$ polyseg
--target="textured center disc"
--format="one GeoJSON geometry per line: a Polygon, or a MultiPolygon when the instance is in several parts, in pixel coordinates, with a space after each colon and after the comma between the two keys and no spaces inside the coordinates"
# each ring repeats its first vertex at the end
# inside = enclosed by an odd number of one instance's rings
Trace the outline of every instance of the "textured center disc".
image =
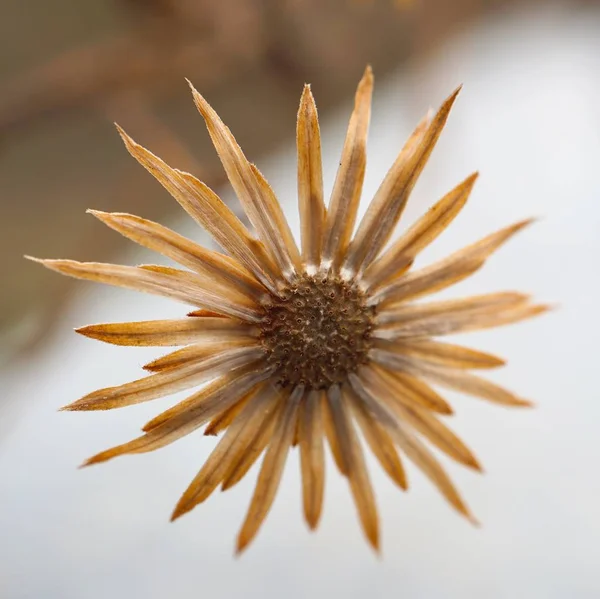
{"type": "Polygon", "coordinates": [[[314,389],[325,389],[333,384],[342,382],[349,372],[356,370],[360,363],[365,362],[370,343],[373,309],[365,306],[363,293],[354,286],[334,277],[304,275],[282,293],[283,297],[275,299],[271,305],[265,308],[266,316],[261,332],[261,340],[267,351],[268,362],[277,366],[278,382],[283,386],[301,384],[314,389]]]}

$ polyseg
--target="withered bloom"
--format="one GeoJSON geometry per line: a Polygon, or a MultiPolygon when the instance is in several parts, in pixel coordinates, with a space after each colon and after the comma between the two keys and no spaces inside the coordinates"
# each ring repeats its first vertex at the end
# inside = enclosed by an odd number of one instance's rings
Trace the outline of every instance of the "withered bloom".
{"type": "Polygon", "coordinates": [[[437,141],[459,90],[420,122],[400,152],[352,237],[364,178],[373,78],[368,67],[358,87],[329,207],[324,207],[320,134],[316,108],[309,86],[304,87],[297,119],[298,197],[301,222],[301,252],[297,247],[278,201],[261,172],[247,160],[228,128],[193,86],[192,94],[231,183],[253,227],[256,238],[210,188],[189,174],[172,168],[119,130],[128,150],[213,237],[225,253],[210,251],[158,224],[128,214],[92,212],[101,221],[132,240],[173,259],[188,270],[148,265],[136,267],[62,260],[40,260],[46,267],[73,276],[169,297],[199,308],[182,319],[93,325],[77,330],[83,335],[118,345],[147,346],[185,346],[144,366],[152,375],[126,384],[97,391],[63,408],[67,410],[107,410],[144,402],[202,385],[200,390],[144,425],[142,436],[90,458],[85,464],[103,462],[119,455],[148,452],[164,446],[204,426],[206,435],[224,434],[176,506],[173,519],[189,511],[219,487],[227,490],[240,480],[264,452],[254,496],[236,544],[240,551],[253,539],[273,503],[290,447],[299,446],[305,519],[312,530],[318,526],[324,491],[324,439],[328,442],[340,473],[348,479],[364,532],[375,549],[379,544],[378,516],[357,427],[385,471],[400,488],[407,489],[404,455],[422,471],[456,510],[471,520],[471,513],[425,441],[467,467],[480,469],[476,457],[439,417],[453,413],[451,407],[429,384],[450,388],[506,406],[527,406],[528,402],[468,371],[497,367],[504,362],[493,355],[436,340],[438,336],[513,323],[544,311],[545,306],[531,304],[525,294],[505,292],[453,300],[417,303],[413,300],[455,284],[477,271],[497,248],[529,222],[523,221],[492,234],[425,268],[411,269],[415,257],[451,223],[466,202],[478,174],[471,175],[441,199],[397,241],[387,245],[411,191],[437,141]]]}

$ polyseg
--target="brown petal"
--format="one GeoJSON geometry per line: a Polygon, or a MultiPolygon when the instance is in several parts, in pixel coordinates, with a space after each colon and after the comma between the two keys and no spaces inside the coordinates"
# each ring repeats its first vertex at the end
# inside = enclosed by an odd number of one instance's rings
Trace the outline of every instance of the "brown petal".
{"type": "Polygon", "coordinates": [[[350,272],[355,273],[371,263],[388,241],[399,220],[411,192],[431,153],[441,133],[453,104],[460,90],[460,86],[443,104],[437,113],[431,120],[428,114],[419,124],[400,153],[378,190],[367,211],[350,246],[345,266],[350,272]]]}
{"type": "Polygon", "coordinates": [[[237,553],[241,552],[255,536],[268,513],[271,507],[277,491],[294,434],[298,407],[304,392],[304,386],[297,386],[283,406],[269,446],[265,455],[248,512],[237,539],[237,553]]]}
{"type": "Polygon", "coordinates": [[[354,110],[351,116],[339,166],[327,214],[322,252],[322,265],[324,269],[338,271],[346,252],[354,226],[363,184],[366,165],[366,141],[370,117],[373,76],[371,68],[367,67],[356,93],[354,110]]]}
{"type": "Polygon", "coordinates": [[[416,256],[443,232],[460,212],[468,199],[479,173],[474,173],[448,193],[411,227],[383,255],[368,266],[363,275],[363,279],[367,287],[374,287],[399,274],[409,268],[416,256]]]}
{"type": "Polygon", "coordinates": [[[240,399],[238,402],[212,419],[204,430],[204,436],[215,436],[227,429],[251,398],[254,394],[248,394],[240,399]]]}
{"type": "Polygon", "coordinates": [[[304,515],[309,527],[314,530],[318,524],[322,509],[324,490],[324,455],[323,438],[322,395],[320,391],[313,390],[308,393],[301,407],[299,418],[299,432],[300,457],[302,480],[304,515]]]}
{"type": "Polygon", "coordinates": [[[321,259],[321,247],[326,217],[326,210],[323,198],[323,184],[320,131],[316,106],[309,85],[305,85],[300,103],[297,120],[298,187],[298,195],[302,243],[302,257],[311,272],[319,266],[321,259]]]}

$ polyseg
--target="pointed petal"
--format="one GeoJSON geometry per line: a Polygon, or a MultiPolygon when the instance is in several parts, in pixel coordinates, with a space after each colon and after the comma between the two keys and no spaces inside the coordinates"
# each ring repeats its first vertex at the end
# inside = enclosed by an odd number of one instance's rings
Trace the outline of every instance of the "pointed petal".
{"type": "Polygon", "coordinates": [[[517,232],[533,221],[525,220],[496,232],[454,253],[444,260],[422,269],[399,277],[388,284],[376,290],[371,296],[370,303],[374,304],[386,301],[393,304],[405,301],[423,294],[428,294],[445,288],[469,276],[479,269],[490,255],[517,232]]]}
{"type": "Polygon", "coordinates": [[[299,418],[300,425],[299,430],[300,461],[301,465],[304,515],[307,523],[312,530],[316,529],[321,515],[323,501],[325,476],[323,437],[322,399],[320,391],[313,390],[308,393],[301,407],[299,418]]]}
{"type": "Polygon", "coordinates": [[[228,177],[249,219],[274,260],[286,278],[292,277],[300,263],[299,255],[280,205],[272,191],[258,170],[249,163],[230,131],[224,124],[213,109],[188,81],[197,108],[204,119],[210,136],[228,177]]]}
{"type": "Polygon", "coordinates": [[[367,67],[356,93],[354,110],[351,116],[339,166],[327,214],[322,252],[322,267],[326,270],[338,271],[345,255],[353,230],[363,185],[366,163],[366,141],[370,117],[373,82],[373,75],[370,67],[367,67]]]}
{"type": "Polygon", "coordinates": [[[349,379],[353,389],[360,398],[372,417],[378,420],[388,431],[396,443],[405,454],[431,481],[435,485],[450,504],[460,513],[473,522],[475,521],[469,510],[450,479],[434,456],[421,441],[410,432],[394,415],[389,408],[383,405],[372,396],[363,385],[359,377],[351,372],[349,379]]]}
{"type": "Polygon", "coordinates": [[[323,405],[322,407],[324,431],[330,449],[339,472],[347,478],[348,474],[347,463],[342,453],[342,452],[337,435],[335,425],[333,420],[334,416],[332,413],[331,408],[324,392],[322,398],[323,405]]]}
{"type": "Polygon", "coordinates": [[[298,189],[299,210],[300,216],[302,244],[302,259],[311,272],[319,266],[321,259],[321,247],[326,217],[326,210],[323,198],[323,184],[320,131],[316,106],[309,85],[305,85],[300,103],[297,120],[298,189]]]}
{"type": "Polygon", "coordinates": [[[244,225],[210,188],[190,174],[172,168],[159,158],[138,144],[118,126],[116,126],[130,154],[156,178],[163,186],[179,203],[189,215],[212,235],[216,242],[238,261],[271,291],[276,292],[275,279],[275,266],[261,243],[252,237],[244,225]]]}
{"type": "Polygon", "coordinates": [[[76,332],[87,337],[116,345],[127,346],[174,346],[228,339],[244,338],[253,336],[253,330],[250,326],[228,318],[220,318],[209,317],[204,319],[195,318],[99,324],[86,326],[76,329],[76,332]]]}
{"type": "Polygon", "coordinates": [[[348,477],[351,489],[365,535],[374,549],[379,550],[379,529],[377,509],[362,450],[352,422],[348,406],[348,399],[342,395],[339,385],[333,385],[328,389],[327,399],[337,440],[348,477]]]}
{"type": "Polygon", "coordinates": [[[380,349],[371,349],[369,355],[373,360],[387,368],[410,374],[416,377],[423,377],[437,384],[502,405],[527,407],[533,405],[527,400],[522,399],[491,382],[461,370],[457,370],[435,365],[380,349]]]}
{"type": "Polygon", "coordinates": [[[267,377],[262,373],[247,369],[241,371],[229,373],[206,386],[199,392],[193,396],[194,402],[187,401],[188,409],[179,413],[176,417],[166,420],[143,435],[129,442],[99,453],[86,461],[83,465],[89,465],[105,461],[124,454],[143,453],[155,450],[173,442],[199,428],[216,414],[232,405],[241,397],[267,377]]]}
{"type": "Polygon", "coordinates": [[[345,266],[352,273],[360,271],[364,265],[369,265],[385,246],[398,222],[411,192],[431,153],[441,133],[453,104],[460,90],[460,86],[444,103],[432,119],[427,115],[419,124],[400,153],[378,190],[361,223],[348,252],[348,257],[345,266]]]}
{"type": "Polygon", "coordinates": [[[298,407],[304,392],[304,386],[298,386],[292,392],[282,409],[260,471],[255,490],[248,512],[237,539],[237,553],[241,552],[255,536],[272,506],[281,478],[294,433],[298,407]]]}
{"type": "Polygon", "coordinates": [[[62,409],[70,411],[104,410],[118,408],[148,401],[194,387],[229,370],[249,363],[253,363],[262,356],[262,350],[254,348],[237,348],[206,359],[162,372],[122,385],[103,389],[91,393],[62,409]]]}
{"type": "Polygon", "coordinates": [[[227,429],[249,401],[253,395],[253,392],[243,397],[235,404],[212,419],[204,430],[204,436],[215,436],[227,429]]]}
{"type": "Polygon", "coordinates": [[[276,408],[280,395],[275,387],[268,384],[256,392],[249,402],[245,404],[239,415],[236,417],[199,472],[193,480],[179,501],[172,515],[171,520],[176,519],[207,499],[222,481],[225,474],[232,463],[237,462],[244,453],[248,451],[256,429],[276,408]]]}
{"type": "Polygon", "coordinates": [[[241,293],[255,300],[259,300],[265,295],[265,289],[251,274],[236,261],[227,256],[207,249],[157,223],[132,215],[120,213],[108,213],[91,210],[87,210],[105,224],[133,241],[145,247],[168,257],[198,273],[213,279],[220,285],[236,293],[241,293]]]}
{"type": "Polygon", "coordinates": [[[482,469],[471,451],[448,427],[440,421],[428,410],[424,409],[417,405],[411,405],[392,393],[389,385],[390,377],[381,375],[381,370],[376,371],[370,367],[364,367],[358,372],[362,382],[379,402],[387,407],[399,420],[408,424],[414,428],[442,451],[457,462],[477,470],[482,469]]]}
{"type": "Polygon", "coordinates": [[[478,176],[477,172],[470,176],[448,193],[423,216],[380,257],[369,265],[363,276],[366,286],[373,287],[381,284],[387,280],[400,274],[410,266],[417,255],[443,232],[460,212],[468,199],[478,176]]]}
{"type": "Polygon", "coordinates": [[[353,412],[355,417],[372,452],[379,462],[383,469],[390,477],[401,489],[406,490],[408,486],[405,471],[399,455],[395,448],[394,443],[385,429],[378,421],[374,419],[366,409],[362,402],[356,395],[350,387],[347,392],[352,402],[353,412]]]}
{"type": "Polygon", "coordinates": [[[248,321],[258,321],[260,317],[259,307],[254,303],[242,303],[241,296],[236,297],[235,301],[230,299],[226,291],[196,274],[164,268],[162,270],[98,263],[83,263],[70,260],[40,260],[34,259],[50,269],[72,277],[126,288],[167,297],[188,304],[204,306],[225,315],[248,321]]]}

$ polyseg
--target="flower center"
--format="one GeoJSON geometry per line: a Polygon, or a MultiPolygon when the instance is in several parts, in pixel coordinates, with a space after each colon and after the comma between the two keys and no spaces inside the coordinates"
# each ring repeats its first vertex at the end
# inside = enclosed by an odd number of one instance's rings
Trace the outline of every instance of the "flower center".
{"type": "Polygon", "coordinates": [[[313,389],[324,389],[345,379],[347,375],[365,361],[370,344],[370,334],[374,309],[366,306],[363,293],[355,286],[332,276],[304,274],[284,291],[281,298],[273,298],[270,305],[265,306],[266,316],[262,324],[260,338],[267,352],[267,362],[277,366],[276,378],[282,386],[301,384],[313,389]]]}

